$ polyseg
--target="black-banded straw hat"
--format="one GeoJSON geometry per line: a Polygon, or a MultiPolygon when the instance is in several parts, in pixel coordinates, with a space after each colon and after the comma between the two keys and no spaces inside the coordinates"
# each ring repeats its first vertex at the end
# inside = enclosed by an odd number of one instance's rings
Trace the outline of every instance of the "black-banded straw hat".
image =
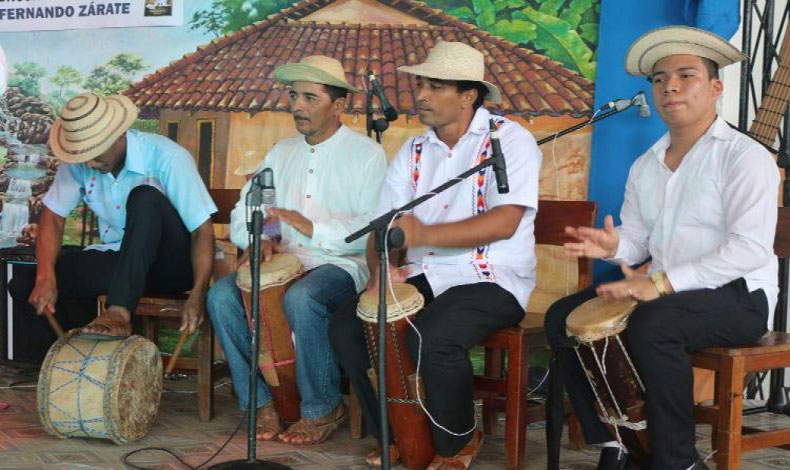
{"type": "Polygon", "coordinates": [[[637,76],[652,76],[654,65],[660,60],[671,55],[693,55],[708,59],[714,62],[721,68],[742,60],[746,57],[735,47],[721,37],[711,32],[696,28],[685,26],[669,26],[651,30],[634,41],[626,54],[626,69],[629,74],[637,76]]]}
{"type": "Polygon", "coordinates": [[[84,93],[69,100],[61,110],[60,116],[55,122],[50,130],[49,143],[54,155],[60,160],[66,163],[82,163],[96,158],[108,149],[128,129],[138,116],[138,109],[130,99],[122,95],[103,96],[92,93],[84,93]]]}
{"type": "Polygon", "coordinates": [[[294,82],[299,81],[309,82],[328,85],[346,89],[352,92],[356,92],[359,90],[349,83],[346,79],[342,64],[338,60],[326,56],[316,55],[302,58],[299,62],[280,65],[274,71],[275,78],[279,81],[286,85],[290,85],[294,82]]]}
{"type": "Polygon", "coordinates": [[[481,83],[487,88],[488,92],[485,99],[493,103],[501,103],[501,93],[493,83],[485,80],[485,62],[483,53],[464,43],[458,42],[440,41],[430,50],[426,59],[422,64],[398,67],[399,71],[432,79],[455,81],[472,81],[481,83]]]}

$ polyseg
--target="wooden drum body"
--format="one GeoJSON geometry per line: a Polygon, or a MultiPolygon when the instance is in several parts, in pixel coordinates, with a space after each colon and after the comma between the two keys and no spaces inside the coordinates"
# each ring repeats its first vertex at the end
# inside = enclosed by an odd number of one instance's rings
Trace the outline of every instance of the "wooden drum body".
{"type": "Polygon", "coordinates": [[[155,344],[145,338],[134,335],[125,339],[108,341],[83,339],[73,329],[52,345],[42,365],[37,386],[37,406],[40,419],[47,432],[60,438],[75,437],[89,437],[109,439],[119,445],[140,439],[147,434],[157,413],[161,397],[163,373],[160,354],[155,344]]]}
{"type": "MultiPolygon", "coordinates": [[[[259,331],[260,331],[259,368],[270,390],[274,404],[280,418],[287,422],[297,422],[300,416],[300,399],[296,382],[295,355],[291,329],[283,308],[283,300],[286,290],[302,275],[302,266],[297,257],[289,254],[276,253],[270,261],[261,263],[260,268],[260,283],[259,298],[260,308],[259,331]]],[[[249,261],[237,269],[237,286],[240,288],[250,328],[252,327],[251,310],[251,275],[249,261]]]]}
{"type": "MultiPolygon", "coordinates": [[[[416,367],[406,351],[405,340],[406,334],[410,326],[406,318],[412,316],[422,309],[425,300],[413,285],[395,283],[393,287],[400,306],[394,300],[391,292],[387,292],[386,378],[388,419],[403,465],[410,470],[423,470],[429,465],[435,454],[428,418],[422,410],[417,400],[416,367]]],[[[360,298],[357,310],[357,316],[362,319],[372,365],[374,369],[378,363],[378,293],[366,292],[360,298]]],[[[370,373],[375,389],[377,384],[375,373],[370,373]]]]}
{"type": "Polygon", "coordinates": [[[629,316],[638,303],[632,299],[607,300],[597,296],[576,308],[567,318],[566,325],[568,336],[576,338],[579,343],[576,352],[590,382],[596,398],[596,406],[600,419],[612,429],[615,436],[621,436],[626,446],[638,456],[643,456],[650,453],[646,428],[647,424],[644,407],[644,386],[632,361],[627,350],[627,343],[622,333],[626,328],[629,316]]]}

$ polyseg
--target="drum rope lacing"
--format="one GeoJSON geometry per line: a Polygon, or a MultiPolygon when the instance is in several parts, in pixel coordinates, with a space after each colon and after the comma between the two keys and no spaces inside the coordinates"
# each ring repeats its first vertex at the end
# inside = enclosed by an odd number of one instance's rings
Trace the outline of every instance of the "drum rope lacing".
{"type": "MultiPolygon", "coordinates": [[[[434,426],[451,435],[459,437],[471,434],[477,427],[476,415],[472,427],[467,431],[460,433],[453,432],[437,422],[436,420],[427,409],[419,393],[420,387],[420,374],[422,354],[422,337],[419,331],[408,316],[404,317],[417,336],[418,340],[418,345],[417,362],[415,376],[416,401],[434,426]]],[[[388,279],[388,288],[398,310],[405,315],[405,310],[401,305],[396,297],[391,276],[386,279],[388,279]]],[[[392,226],[397,217],[406,212],[402,211],[394,214],[387,227],[384,236],[384,240],[388,240],[388,236],[392,226]]],[[[388,269],[389,263],[389,251],[385,249],[385,259],[388,269]]],[[[383,268],[380,265],[379,269],[383,268]]]]}
{"type": "MultiPolygon", "coordinates": [[[[594,358],[604,384],[605,385],[619,418],[610,415],[602,400],[594,383],[594,379],[591,373],[584,368],[587,377],[599,406],[601,413],[604,415],[599,417],[601,421],[613,427],[615,432],[615,437],[619,445],[621,454],[625,448],[619,428],[621,426],[633,431],[638,431],[645,430],[647,426],[645,419],[638,422],[631,422],[627,414],[622,411],[609,382],[606,373],[606,356],[609,340],[609,336],[605,336],[604,348],[600,356],[600,358],[594,346],[590,345],[588,346],[594,358]]],[[[645,392],[645,387],[628,353],[624,355],[643,393],[645,392]]],[[[579,350],[580,342],[574,348],[580,363],[584,364],[579,350]]],[[[614,335],[617,341],[623,351],[626,351],[621,339],[618,335],[614,335]]]]}

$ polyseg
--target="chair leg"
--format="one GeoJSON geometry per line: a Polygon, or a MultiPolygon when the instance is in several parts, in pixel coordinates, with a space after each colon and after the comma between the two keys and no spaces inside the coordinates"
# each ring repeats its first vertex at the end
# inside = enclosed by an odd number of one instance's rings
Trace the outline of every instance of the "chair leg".
{"type": "Polygon", "coordinates": [[[744,358],[739,356],[721,358],[722,365],[717,383],[716,398],[718,407],[717,440],[716,466],[717,470],[738,470],[740,458],[741,448],[743,395],[745,362],[744,358]]]}
{"type": "Polygon", "coordinates": [[[526,447],[527,423],[526,415],[527,407],[528,365],[528,352],[526,335],[519,333],[517,337],[512,340],[508,352],[507,392],[506,405],[505,434],[506,470],[524,470],[526,447]]]}
{"type": "MultiPolygon", "coordinates": [[[[482,400],[483,404],[482,412],[483,430],[486,435],[490,435],[496,433],[498,412],[496,404],[497,397],[492,393],[486,393],[482,400]]],[[[485,347],[484,368],[483,376],[492,378],[500,379],[502,375],[502,350],[500,349],[485,347]]]]}
{"type": "Polygon", "coordinates": [[[214,359],[213,336],[213,329],[210,321],[205,320],[200,328],[198,343],[198,376],[197,393],[199,417],[201,421],[211,421],[213,413],[213,381],[212,372],[214,359]]]}

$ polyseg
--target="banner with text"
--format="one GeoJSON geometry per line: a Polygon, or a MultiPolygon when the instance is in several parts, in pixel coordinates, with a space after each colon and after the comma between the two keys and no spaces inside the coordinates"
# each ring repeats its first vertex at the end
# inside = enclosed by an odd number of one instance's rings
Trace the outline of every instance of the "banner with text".
{"type": "Polygon", "coordinates": [[[115,27],[158,26],[177,26],[183,24],[183,0],[120,0],[113,1],[91,0],[0,0],[0,32],[77,29],[115,27]]]}

